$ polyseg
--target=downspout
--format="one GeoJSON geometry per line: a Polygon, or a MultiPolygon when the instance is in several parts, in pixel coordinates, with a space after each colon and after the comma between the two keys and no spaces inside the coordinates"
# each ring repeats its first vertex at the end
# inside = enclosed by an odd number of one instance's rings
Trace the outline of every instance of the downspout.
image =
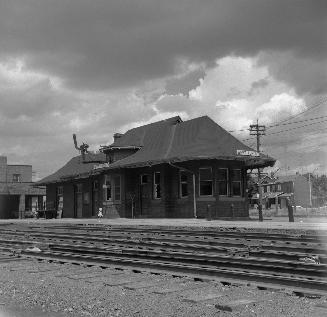
{"type": "Polygon", "coordinates": [[[170,162],[168,162],[171,166],[176,168],[182,171],[184,171],[188,172],[192,174],[193,184],[193,212],[194,218],[197,218],[196,200],[196,196],[195,181],[195,173],[192,171],[187,169],[174,164],[170,162]]]}

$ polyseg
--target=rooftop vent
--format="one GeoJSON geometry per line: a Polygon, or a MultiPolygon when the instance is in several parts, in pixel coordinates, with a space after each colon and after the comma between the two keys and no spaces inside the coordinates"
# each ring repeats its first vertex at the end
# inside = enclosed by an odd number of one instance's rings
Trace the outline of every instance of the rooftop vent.
{"type": "Polygon", "coordinates": [[[113,135],[114,141],[114,142],[123,136],[124,135],[120,133],[116,133],[113,135]]]}

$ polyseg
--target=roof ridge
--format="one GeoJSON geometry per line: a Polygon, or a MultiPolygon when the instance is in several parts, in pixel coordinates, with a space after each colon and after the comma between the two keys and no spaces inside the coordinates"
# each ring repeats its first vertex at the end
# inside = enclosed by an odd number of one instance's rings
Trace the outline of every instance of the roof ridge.
{"type": "Polygon", "coordinates": [[[182,123],[184,121],[179,117],[181,116],[174,116],[172,117],[161,120],[149,123],[133,128],[130,129],[125,132],[124,134],[132,130],[146,127],[152,125],[160,123],[164,123],[169,121],[175,118],[177,119],[175,120],[181,120],[182,123]]]}

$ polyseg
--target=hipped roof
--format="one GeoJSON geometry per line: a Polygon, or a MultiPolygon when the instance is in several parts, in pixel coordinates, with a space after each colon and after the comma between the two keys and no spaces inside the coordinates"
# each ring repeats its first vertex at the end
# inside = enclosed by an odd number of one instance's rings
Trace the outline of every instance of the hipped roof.
{"type": "Polygon", "coordinates": [[[108,169],[129,168],[147,166],[165,163],[173,163],[196,160],[207,159],[232,160],[244,161],[246,168],[254,168],[271,166],[275,163],[274,159],[265,155],[261,154],[257,157],[237,155],[237,150],[252,151],[254,150],[242,143],[207,116],[197,118],[183,122],[179,116],[178,116],[129,130],[119,138],[112,144],[101,149],[105,152],[125,148],[133,148],[138,149],[134,154],[110,164],[106,164],[102,167],[93,161],[97,161],[105,163],[106,159],[104,153],[96,154],[87,154],[84,163],[81,156],[74,157],[64,166],[56,172],[36,183],[39,184],[45,184],[65,181],[74,178],[82,178],[108,169]]]}
{"type": "Polygon", "coordinates": [[[197,118],[182,122],[179,117],[175,117],[129,130],[113,143],[109,146],[103,148],[104,152],[120,148],[136,146],[141,148],[134,154],[113,163],[104,169],[129,168],[166,163],[173,163],[193,160],[208,159],[233,160],[244,161],[246,166],[253,168],[271,166],[275,163],[274,159],[262,154],[258,157],[242,156],[237,154],[237,150],[255,151],[244,144],[237,139],[207,116],[197,118]]]}
{"type": "Polygon", "coordinates": [[[85,158],[84,162],[81,155],[74,157],[66,164],[61,168],[54,173],[50,175],[35,183],[37,185],[41,185],[63,181],[68,180],[74,178],[79,178],[88,177],[89,173],[93,170],[95,165],[100,164],[97,162],[105,162],[106,158],[105,154],[101,153],[92,154],[94,153],[85,154],[85,158]]]}

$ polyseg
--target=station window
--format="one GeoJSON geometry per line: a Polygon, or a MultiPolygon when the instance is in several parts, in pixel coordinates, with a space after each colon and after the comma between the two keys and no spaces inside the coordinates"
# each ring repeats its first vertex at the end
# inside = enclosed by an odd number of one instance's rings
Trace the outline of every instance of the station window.
{"type": "Polygon", "coordinates": [[[121,176],[119,175],[113,175],[115,176],[109,175],[105,175],[105,180],[103,188],[104,188],[104,197],[105,201],[111,201],[115,200],[116,201],[120,201],[121,199],[121,176]]]}
{"type": "Polygon", "coordinates": [[[114,181],[114,197],[115,201],[120,201],[121,199],[121,179],[120,175],[116,175],[116,177],[115,175],[113,179],[114,181]]]}
{"type": "Polygon", "coordinates": [[[77,184],[76,187],[76,193],[82,193],[82,184],[77,184]]]}
{"type": "Polygon", "coordinates": [[[96,179],[93,183],[93,191],[98,191],[99,185],[99,184],[97,180],[96,179]]]}
{"type": "Polygon", "coordinates": [[[63,210],[63,186],[58,186],[57,189],[57,210],[63,210]]]}
{"type": "Polygon", "coordinates": [[[148,184],[148,175],[146,174],[142,174],[141,177],[141,184],[143,185],[144,184],[148,184]]]}
{"type": "Polygon", "coordinates": [[[278,184],[277,186],[277,190],[280,191],[281,191],[281,184],[278,184]]]}
{"type": "Polygon", "coordinates": [[[210,167],[206,168],[201,168],[199,169],[200,187],[200,196],[211,196],[213,193],[213,189],[212,172],[212,168],[210,167]]]}
{"type": "Polygon", "coordinates": [[[219,168],[218,171],[217,179],[218,183],[218,194],[223,196],[227,196],[229,191],[228,190],[228,169],[226,168],[219,168]]]}
{"type": "Polygon", "coordinates": [[[235,169],[231,170],[231,183],[232,195],[235,196],[241,196],[242,192],[242,185],[241,170],[239,169],[235,169]]]}
{"type": "Polygon", "coordinates": [[[62,196],[63,194],[63,186],[58,186],[57,189],[57,194],[58,196],[62,196]]]}
{"type": "Polygon", "coordinates": [[[189,196],[188,195],[188,180],[187,173],[183,171],[180,171],[180,196],[181,198],[189,196]]]}
{"type": "Polygon", "coordinates": [[[106,201],[112,201],[112,188],[110,175],[105,175],[104,190],[104,197],[106,201]]]}
{"type": "Polygon", "coordinates": [[[153,195],[155,199],[159,199],[161,198],[161,194],[160,177],[160,172],[155,172],[154,175],[153,191],[153,195]]]}

